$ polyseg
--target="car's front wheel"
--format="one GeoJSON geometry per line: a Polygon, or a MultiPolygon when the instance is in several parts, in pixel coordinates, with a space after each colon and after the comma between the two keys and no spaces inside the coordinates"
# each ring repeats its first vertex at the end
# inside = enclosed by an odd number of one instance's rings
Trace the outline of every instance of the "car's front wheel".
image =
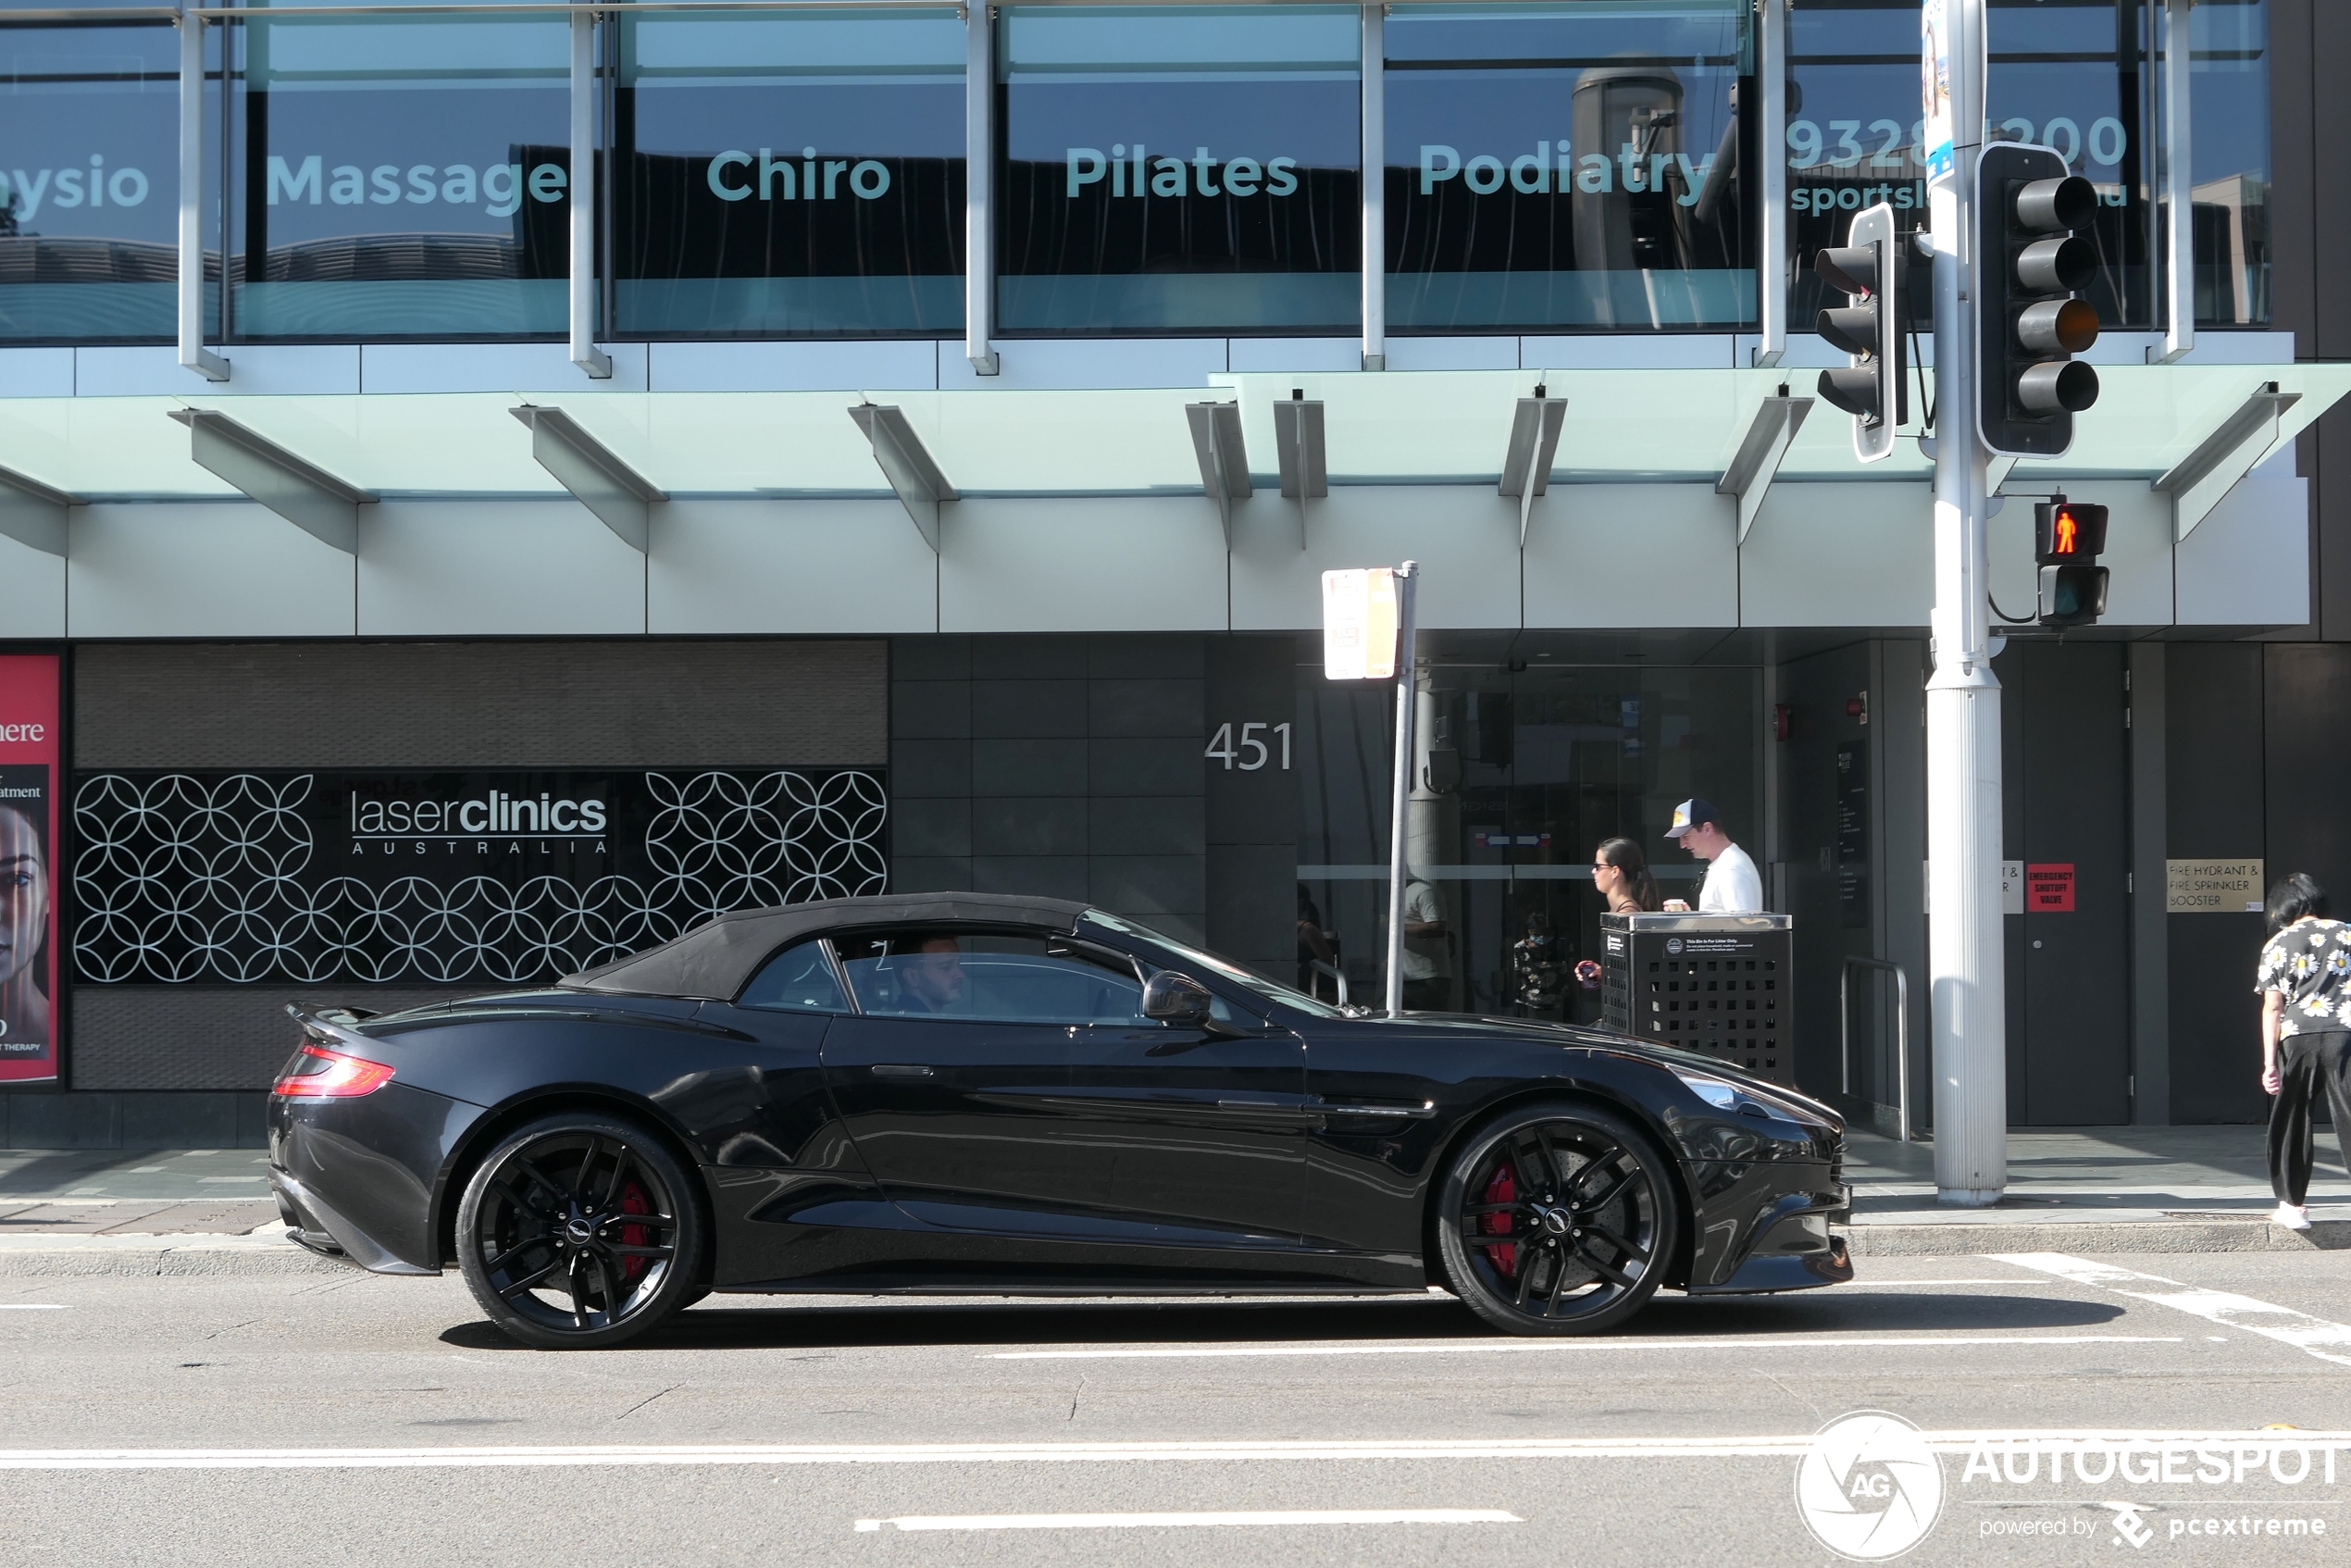
{"type": "Polygon", "coordinates": [[[591,1113],[565,1113],[518,1127],[489,1152],[467,1184],[458,1214],[457,1236],[462,1276],[491,1322],[524,1344],[542,1349],[608,1348],[642,1335],[683,1308],[695,1294],[703,1228],[689,1173],[658,1139],[632,1122],[591,1113]]]}
{"type": "Polygon", "coordinates": [[[1518,1107],[1486,1125],[1467,1140],[1440,1185],[1435,1219],[1442,1266],[1454,1290],[1482,1319],[1508,1332],[1527,1335],[1587,1335],[1615,1328],[1637,1313],[1658,1290],[1678,1244],[1682,1215],[1670,1168],[1652,1140],[1615,1113],[1574,1101],[1518,1107]]]}

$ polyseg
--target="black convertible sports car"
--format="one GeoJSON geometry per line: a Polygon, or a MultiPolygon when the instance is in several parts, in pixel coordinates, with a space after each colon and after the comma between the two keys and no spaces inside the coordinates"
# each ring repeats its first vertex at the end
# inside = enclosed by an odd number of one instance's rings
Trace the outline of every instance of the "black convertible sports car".
{"type": "Polygon", "coordinates": [[[1840,1119],[1827,1108],[1708,1059],[1598,1032],[1523,1020],[1425,1014],[1391,1017],[1328,1005],[1126,920],[1078,903],[966,894],[857,898],[728,915],[661,947],[539,989],[379,1015],[295,1007],[305,1039],[275,1087],[269,1117],[271,1181],[295,1241],[381,1273],[434,1275],[454,1262],[493,1322],[535,1347],[606,1347],[641,1334],[711,1291],[1064,1294],[1452,1290],[1496,1327],[1523,1334],[1593,1333],[1623,1324],[1665,1285],[1697,1293],[1779,1290],[1842,1282],[1852,1269],[1828,1225],[1846,1211],[1840,1119]]]}

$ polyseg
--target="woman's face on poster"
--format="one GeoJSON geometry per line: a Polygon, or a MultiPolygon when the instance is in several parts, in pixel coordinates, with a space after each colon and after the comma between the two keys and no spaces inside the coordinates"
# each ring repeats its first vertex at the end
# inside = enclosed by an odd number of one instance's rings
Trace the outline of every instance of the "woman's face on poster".
{"type": "Polygon", "coordinates": [[[38,834],[31,818],[15,807],[0,806],[0,986],[10,984],[31,968],[45,938],[50,906],[49,870],[38,834]]]}

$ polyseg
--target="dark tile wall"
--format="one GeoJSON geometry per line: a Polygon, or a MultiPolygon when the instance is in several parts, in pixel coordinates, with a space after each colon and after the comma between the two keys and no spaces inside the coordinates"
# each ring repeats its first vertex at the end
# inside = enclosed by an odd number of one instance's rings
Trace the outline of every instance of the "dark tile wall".
{"type": "Polygon", "coordinates": [[[1288,720],[1290,639],[1133,634],[905,637],[891,643],[892,890],[903,891],[954,890],[1026,893],[1087,901],[1255,963],[1276,964],[1291,951],[1295,820],[1293,775],[1245,776],[1262,801],[1235,805],[1221,765],[1203,757],[1210,735],[1234,704],[1263,703],[1252,684],[1278,693],[1280,711],[1244,717],[1288,720]]]}

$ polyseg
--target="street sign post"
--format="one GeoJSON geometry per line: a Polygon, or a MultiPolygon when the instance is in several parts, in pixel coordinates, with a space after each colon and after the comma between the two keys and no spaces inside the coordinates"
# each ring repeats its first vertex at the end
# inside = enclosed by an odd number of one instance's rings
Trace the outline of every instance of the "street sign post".
{"type": "Polygon", "coordinates": [[[1984,1207],[1998,1201],[2006,1184],[2005,1002],[2000,880],[2002,832],[2000,690],[1990,661],[1986,546],[1988,454],[1976,430],[1980,252],[1965,239],[1974,228],[1978,162],[1984,142],[1985,0],[1923,0],[1922,78],[1934,261],[1935,375],[1934,668],[1927,688],[1930,943],[1935,1177],[1941,1203],[1984,1207]]]}
{"type": "Polygon", "coordinates": [[[1407,878],[1407,834],[1414,722],[1414,595],[1418,572],[1416,562],[1405,561],[1400,567],[1336,570],[1324,573],[1325,675],[1331,679],[1396,679],[1397,705],[1386,963],[1386,1011],[1392,1016],[1402,1008],[1402,941],[1407,878]]]}

